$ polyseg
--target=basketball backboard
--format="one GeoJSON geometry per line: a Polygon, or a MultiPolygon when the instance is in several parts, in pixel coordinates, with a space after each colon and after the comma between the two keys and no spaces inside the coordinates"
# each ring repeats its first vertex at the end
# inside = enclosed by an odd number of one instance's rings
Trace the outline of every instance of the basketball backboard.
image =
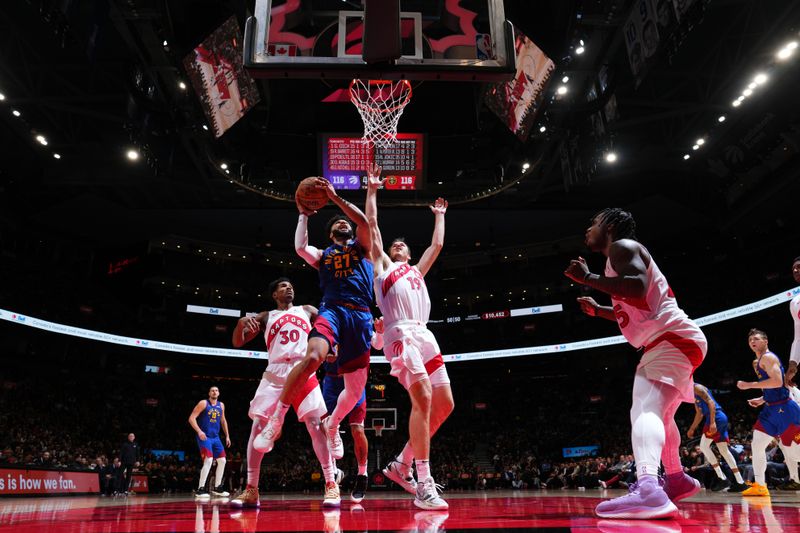
{"type": "Polygon", "coordinates": [[[512,26],[505,18],[503,0],[256,0],[254,14],[246,21],[244,45],[244,64],[254,77],[263,78],[402,79],[417,80],[497,81],[511,80],[515,72],[514,36],[512,26]],[[398,37],[398,58],[381,61],[363,60],[374,56],[375,45],[394,47],[393,37],[398,37]],[[380,13],[390,5],[394,13],[380,13]],[[369,19],[365,20],[365,6],[369,19]]]}

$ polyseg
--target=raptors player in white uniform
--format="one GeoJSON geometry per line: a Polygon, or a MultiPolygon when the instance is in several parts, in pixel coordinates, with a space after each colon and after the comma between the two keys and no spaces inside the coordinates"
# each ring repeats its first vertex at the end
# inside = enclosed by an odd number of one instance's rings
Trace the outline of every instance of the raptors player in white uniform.
{"type": "Polygon", "coordinates": [[[430,207],[436,218],[431,245],[426,249],[416,266],[409,265],[410,251],[403,239],[396,239],[389,248],[389,256],[383,250],[382,238],[377,221],[377,190],[383,182],[380,178],[380,167],[375,165],[369,171],[365,213],[369,222],[372,235],[374,266],[374,286],[377,303],[383,314],[384,352],[391,365],[391,372],[409,393],[412,405],[409,422],[409,441],[399,456],[384,469],[385,475],[415,495],[415,505],[424,509],[448,509],[448,504],[439,495],[431,472],[429,458],[431,437],[453,410],[453,401],[449,378],[436,340],[426,326],[430,312],[430,300],[424,278],[438,256],[443,245],[447,202],[440,198],[430,207]],[[411,470],[411,461],[415,463],[419,484],[414,480],[411,470]]]}
{"type": "MultiPolygon", "coordinates": [[[[309,305],[293,306],[294,292],[290,279],[280,278],[270,283],[269,289],[278,309],[239,319],[233,334],[233,345],[238,348],[252,340],[263,330],[269,357],[269,363],[253,399],[250,404],[249,415],[253,422],[247,449],[247,484],[245,489],[230,501],[232,505],[243,507],[259,507],[258,485],[261,463],[264,455],[256,442],[279,398],[288,374],[305,356],[311,324],[317,315],[317,309],[309,305]]],[[[329,452],[325,434],[321,427],[320,420],[327,412],[317,378],[313,373],[292,401],[298,420],[305,423],[313,444],[314,451],[321,464],[326,484],[324,505],[335,506],[340,504],[339,490],[335,480],[335,466],[329,452]]]]}
{"type": "MultiPolygon", "coordinates": [[[[794,388],[794,380],[800,361],[800,294],[798,294],[790,301],[790,310],[794,324],[794,335],[790,353],[790,360],[785,375],[785,382],[788,387],[794,388]]],[[[792,274],[796,283],[800,285],[800,256],[794,259],[792,266],[792,274]]]]}
{"type": "Polygon", "coordinates": [[[707,348],[706,339],[699,327],[680,309],[666,279],[645,247],[635,240],[635,223],[630,213],[619,209],[605,209],[596,215],[586,233],[586,243],[592,251],[603,253],[607,258],[605,275],[597,275],[590,272],[583,257],[572,261],[564,273],[574,281],[609,294],[613,307],[600,306],[591,297],[580,297],[578,301],[584,313],[617,322],[624,336],[635,347],[644,350],[634,378],[631,414],[632,443],[638,478],[629,495],[603,502],[596,509],[597,516],[608,518],[629,518],[644,519],[668,517],[676,513],[677,509],[673,502],[694,495],[700,488],[699,483],[683,473],[679,455],[680,437],[674,415],[681,402],[693,403],[693,372],[703,361],[707,348]],[[665,467],[666,481],[662,489],[657,477],[661,462],[665,467]]]}

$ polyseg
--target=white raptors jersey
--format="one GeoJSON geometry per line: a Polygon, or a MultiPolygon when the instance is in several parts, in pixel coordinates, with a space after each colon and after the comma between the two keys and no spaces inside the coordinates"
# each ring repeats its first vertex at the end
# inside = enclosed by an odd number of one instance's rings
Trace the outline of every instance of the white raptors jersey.
{"type": "Polygon", "coordinates": [[[417,268],[405,262],[396,262],[374,280],[377,305],[383,313],[384,322],[387,326],[401,320],[415,320],[426,324],[429,319],[431,305],[428,291],[423,276],[417,268]]]}
{"type": "Polygon", "coordinates": [[[286,310],[273,310],[269,312],[265,338],[269,359],[269,364],[286,363],[296,362],[302,359],[306,353],[309,333],[311,329],[308,313],[300,306],[294,306],[286,310]]]}
{"type": "Polygon", "coordinates": [[[794,361],[800,363],[800,295],[793,297],[790,303],[790,309],[794,323],[794,337],[790,353],[790,361],[794,361]]]}
{"type": "MultiPolygon", "coordinates": [[[[687,337],[695,333],[702,334],[698,326],[679,308],[667,280],[652,258],[646,272],[646,292],[643,299],[629,298],[620,299],[612,297],[613,309],[621,331],[630,344],[637,348],[646,346],[658,336],[669,331],[687,337]]],[[[606,277],[617,277],[618,275],[613,269],[609,258],[606,263],[605,272],[606,277]]]]}

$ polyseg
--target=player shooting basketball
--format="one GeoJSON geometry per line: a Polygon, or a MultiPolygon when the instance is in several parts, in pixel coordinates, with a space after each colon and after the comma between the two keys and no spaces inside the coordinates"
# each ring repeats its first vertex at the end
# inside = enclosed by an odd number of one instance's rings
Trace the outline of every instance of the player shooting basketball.
{"type": "Polygon", "coordinates": [[[309,337],[306,356],[289,374],[277,406],[268,423],[254,444],[261,451],[270,451],[280,433],[284,418],[294,396],[308,379],[330,355],[335,357],[340,375],[344,377],[345,387],[339,396],[336,407],[323,424],[328,437],[328,444],[334,460],[343,457],[343,445],[339,432],[339,423],[353,408],[362,396],[368,373],[373,318],[371,313],[373,268],[372,261],[372,241],[366,217],[363,212],[351,203],[339,197],[332,185],[326,180],[318,177],[315,187],[325,191],[329,199],[343,211],[344,215],[336,215],[329,220],[326,230],[332,244],[324,250],[308,245],[307,218],[316,213],[303,206],[299,198],[297,204],[300,212],[295,237],[295,251],[309,264],[319,271],[320,283],[323,294],[318,316],[309,337]]]}

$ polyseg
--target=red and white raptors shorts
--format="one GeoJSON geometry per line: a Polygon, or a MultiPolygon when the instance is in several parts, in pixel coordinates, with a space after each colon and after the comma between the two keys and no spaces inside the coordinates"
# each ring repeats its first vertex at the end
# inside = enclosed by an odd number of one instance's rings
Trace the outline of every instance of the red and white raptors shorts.
{"type": "MultiPolygon", "coordinates": [[[[251,419],[260,418],[266,418],[273,413],[284,387],[284,378],[279,377],[273,372],[265,371],[255,395],[251,401],[248,414],[251,419]]],[[[320,418],[326,414],[327,410],[316,375],[312,374],[304,385],[293,398],[291,402],[299,421],[304,421],[309,418],[320,418]]]]}
{"type": "Polygon", "coordinates": [[[641,373],[648,379],[661,382],[670,385],[678,390],[682,401],[690,403],[694,403],[694,389],[693,374],[696,368],[702,363],[707,351],[707,342],[703,333],[699,329],[693,329],[674,332],[670,331],[657,336],[648,342],[637,369],[637,373],[641,373]]]}
{"type": "Polygon", "coordinates": [[[428,330],[424,323],[417,321],[408,320],[396,322],[385,327],[384,334],[384,353],[391,366],[391,373],[407,390],[414,384],[428,376],[433,387],[449,385],[450,381],[441,354],[440,349],[433,334],[428,330]]]}

